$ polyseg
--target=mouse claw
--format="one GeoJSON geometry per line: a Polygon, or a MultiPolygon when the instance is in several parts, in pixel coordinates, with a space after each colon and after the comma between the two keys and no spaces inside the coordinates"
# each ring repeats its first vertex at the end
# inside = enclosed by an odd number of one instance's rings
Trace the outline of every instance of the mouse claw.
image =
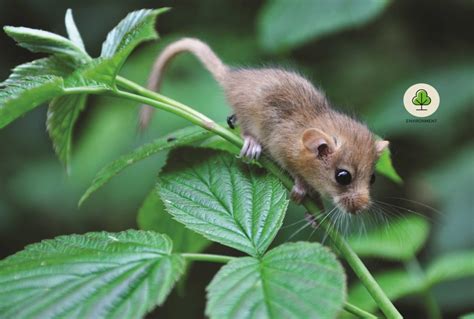
{"type": "Polygon", "coordinates": [[[290,198],[295,202],[298,204],[300,204],[304,198],[306,196],[307,192],[306,188],[302,181],[296,178],[295,183],[290,193],[290,198]]]}
{"type": "Polygon", "coordinates": [[[249,159],[247,160],[252,160],[257,159],[261,156],[262,148],[260,144],[253,137],[249,136],[244,136],[244,144],[240,152],[240,153],[239,157],[249,159]]]}

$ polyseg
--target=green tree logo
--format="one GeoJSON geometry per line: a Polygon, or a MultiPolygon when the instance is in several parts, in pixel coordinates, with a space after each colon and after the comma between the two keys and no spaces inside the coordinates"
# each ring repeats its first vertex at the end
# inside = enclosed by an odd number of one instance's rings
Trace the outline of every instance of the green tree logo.
{"type": "Polygon", "coordinates": [[[425,111],[428,109],[423,109],[424,104],[425,105],[429,105],[431,103],[431,99],[428,95],[427,91],[424,89],[419,89],[416,93],[412,100],[413,104],[416,105],[420,106],[420,108],[415,110],[420,111],[425,111]]]}

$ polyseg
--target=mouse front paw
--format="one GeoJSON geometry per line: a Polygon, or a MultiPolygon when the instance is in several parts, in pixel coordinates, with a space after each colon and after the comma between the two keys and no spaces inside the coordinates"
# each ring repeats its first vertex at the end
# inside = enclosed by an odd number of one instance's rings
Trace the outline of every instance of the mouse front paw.
{"type": "Polygon", "coordinates": [[[291,200],[292,200],[298,204],[300,204],[304,198],[307,194],[307,190],[305,185],[299,178],[295,179],[295,183],[291,190],[290,195],[291,200]]]}
{"type": "Polygon", "coordinates": [[[244,144],[240,152],[240,156],[241,158],[245,158],[249,160],[258,160],[260,156],[262,151],[262,147],[261,146],[256,139],[250,136],[246,135],[245,137],[244,135],[244,144]]]}

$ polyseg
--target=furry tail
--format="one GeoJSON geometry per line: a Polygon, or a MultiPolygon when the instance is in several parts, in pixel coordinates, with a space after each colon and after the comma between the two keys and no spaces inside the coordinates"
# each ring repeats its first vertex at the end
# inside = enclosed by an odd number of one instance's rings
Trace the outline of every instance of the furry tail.
{"type": "MultiPolygon", "coordinates": [[[[185,52],[189,52],[195,55],[201,62],[211,73],[218,82],[222,82],[227,72],[228,68],[216,55],[210,48],[208,45],[197,39],[191,38],[184,38],[172,43],[165,48],[155,61],[148,82],[148,89],[159,91],[164,70],[171,59],[180,53],[185,52]]],[[[145,129],[149,124],[153,114],[154,108],[146,105],[142,105],[140,110],[139,119],[139,126],[141,130],[145,129]]]]}

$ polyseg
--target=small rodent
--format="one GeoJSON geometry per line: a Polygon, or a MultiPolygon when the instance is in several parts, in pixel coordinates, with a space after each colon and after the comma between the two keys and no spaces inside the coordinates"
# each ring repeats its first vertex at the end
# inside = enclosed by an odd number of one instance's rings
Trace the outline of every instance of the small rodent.
{"type": "MultiPolygon", "coordinates": [[[[335,205],[343,211],[356,214],[370,207],[370,185],[374,180],[374,170],[377,159],[388,146],[389,141],[377,140],[372,132],[363,124],[346,115],[334,110],[323,93],[317,89],[306,79],[297,73],[276,68],[250,69],[231,68],[224,64],[208,46],[200,40],[189,38],[184,38],[167,46],[157,58],[149,79],[149,89],[158,90],[160,85],[164,68],[173,57],[182,52],[191,52],[204,64],[223,88],[228,101],[233,108],[242,133],[244,144],[240,155],[252,159],[258,159],[262,150],[267,153],[292,175],[295,181],[291,194],[292,199],[298,202],[312,189],[327,197],[331,198],[335,205]]],[[[150,106],[143,106],[140,112],[140,124],[142,128],[148,126],[153,110],[150,106]]]]}

